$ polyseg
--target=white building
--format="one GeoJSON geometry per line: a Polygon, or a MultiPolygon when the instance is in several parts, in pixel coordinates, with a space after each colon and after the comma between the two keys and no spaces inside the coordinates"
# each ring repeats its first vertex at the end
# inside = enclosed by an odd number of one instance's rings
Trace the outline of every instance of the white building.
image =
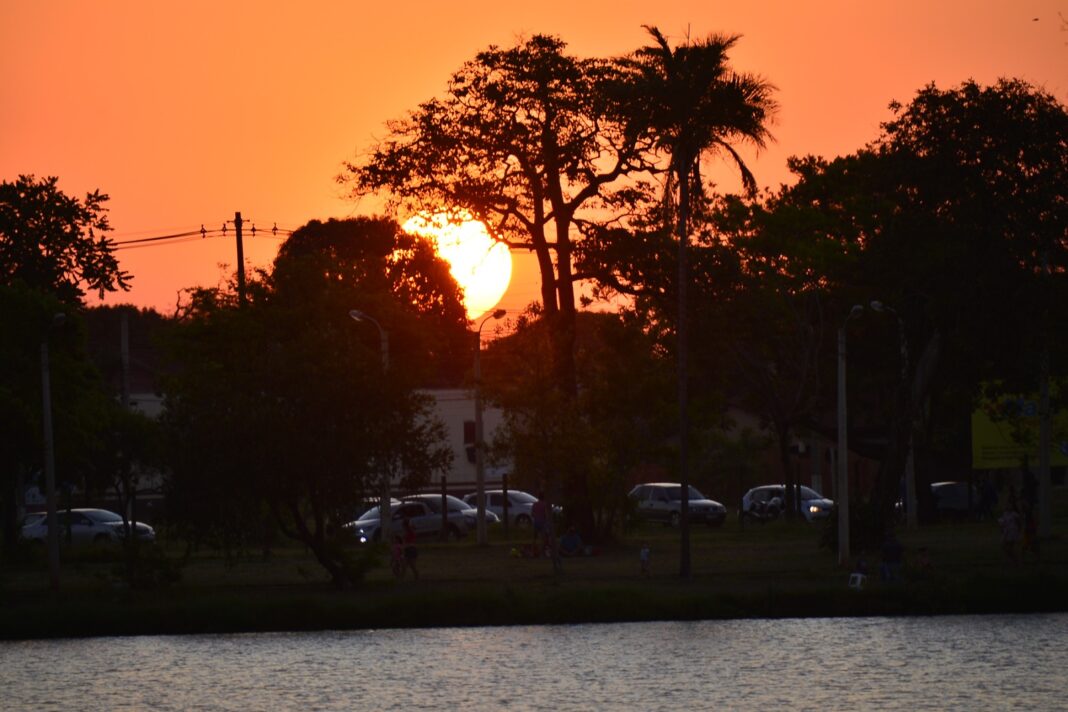
{"type": "MultiPolygon", "coordinates": [[[[476,470],[473,447],[474,443],[475,403],[473,391],[468,389],[439,389],[422,391],[435,399],[434,413],[445,426],[447,443],[453,454],[452,469],[445,474],[449,488],[473,489],[476,481],[476,470]]],[[[500,409],[483,405],[483,438],[486,443],[492,443],[496,432],[503,424],[503,415],[500,409]]],[[[509,466],[493,466],[484,458],[486,483],[498,484],[501,476],[509,471],[509,466]]],[[[432,480],[432,484],[440,484],[441,478],[440,472],[432,480]]]]}

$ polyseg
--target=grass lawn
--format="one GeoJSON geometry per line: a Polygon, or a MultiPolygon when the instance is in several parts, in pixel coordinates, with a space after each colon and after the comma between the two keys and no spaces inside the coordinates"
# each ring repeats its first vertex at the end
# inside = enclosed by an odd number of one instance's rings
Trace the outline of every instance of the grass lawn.
{"type": "Polygon", "coordinates": [[[594,556],[564,559],[562,572],[556,575],[549,560],[514,558],[510,550],[525,540],[503,541],[498,537],[482,548],[469,539],[456,543],[425,542],[420,544],[419,580],[395,580],[385,564],[371,572],[361,586],[348,591],[335,591],[314,558],[300,547],[277,548],[267,557],[251,555],[229,562],[217,551],[196,552],[184,563],[179,583],[153,590],[128,590],[113,573],[119,562],[114,551],[71,552],[64,560],[60,593],[50,594],[42,555],[0,567],[0,638],[72,635],[205,632],[411,626],[505,624],[765,616],[813,616],[1064,610],[1068,585],[1068,506],[1068,490],[1060,489],[1053,538],[1043,542],[1042,557],[1014,568],[1004,559],[997,524],[988,521],[938,524],[899,534],[907,555],[902,583],[885,585],[878,581],[878,551],[869,556],[869,585],[861,592],[847,588],[848,572],[837,567],[833,553],[818,546],[821,525],[780,522],[740,529],[735,518],[719,529],[694,527],[692,537],[692,579],[679,580],[679,531],[657,525],[643,525],[620,542],[602,547],[594,556]],[[652,549],[652,576],[639,576],[638,550],[645,541],[652,549]],[[927,550],[931,567],[921,572],[912,565],[921,546],[927,550]]]}

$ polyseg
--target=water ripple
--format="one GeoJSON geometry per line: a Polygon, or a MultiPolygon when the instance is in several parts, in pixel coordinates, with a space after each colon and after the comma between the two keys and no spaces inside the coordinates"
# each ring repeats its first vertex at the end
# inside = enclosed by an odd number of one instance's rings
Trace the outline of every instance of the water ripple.
{"type": "Polygon", "coordinates": [[[1068,614],[902,618],[757,620],[262,634],[140,637],[0,643],[0,707],[6,710],[326,710],[360,708],[372,710],[491,709],[535,710],[826,709],[931,710],[1019,709],[1065,709],[1063,661],[1068,653],[1068,614]]]}

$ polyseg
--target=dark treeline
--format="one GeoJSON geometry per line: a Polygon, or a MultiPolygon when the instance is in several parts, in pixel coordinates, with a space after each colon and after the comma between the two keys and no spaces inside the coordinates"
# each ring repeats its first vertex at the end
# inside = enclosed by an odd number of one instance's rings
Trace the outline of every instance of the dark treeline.
{"type": "MultiPolygon", "coordinates": [[[[1068,227],[1068,112],[1050,94],[1020,81],[923,88],[906,104],[891,103],[889,119],[869,144],[834,160],[811,156],[792,158],[793,184],[761,193],[738,148],[769,141],[775,89],[765,78],[733,69],[728,54],[738,37],[715,36],[674,46],[652,28],[650,45],[622,58],[590,59],[571,56],[562,40],[544,36],[479,53],[450,77],[445,92],[389,125],[388,136],[338,178],[356,194],[385,193],[398,212],[451,208],[480,218],[497,239],[538,256],[542,300],[516,321],[516,335],[493,343],[485,357],[487,389],[507,420],[492,454],[513,464],[513,482],[552,494],[587,537],[611,538],[625,521],[627,487],[648,473],[691,481],[715,496],[759,468],[763,451],[777,453],[778,468],[759,480],[795,482],[791,447],[799,437],[835,435],[837,333],[847,328],[850,425],[855,451],[880,463],[878,481],[863,495],[877,528],[890,521],[910,442],[921,484],[970,469],[969,414],[989,392],[1038,393],[1043,379],[1064,380],[1068,227]],[[743,195],[718,194],[704,177],[710,161],[727,159],[742,177],[743,195]],[[617,314],[581,313],[576,286],[591,283],[597,297],[625,297],[617,314]],[[767,434],[731,432],[730,407],[755,414],[767,434]]],[[[134,315],[151,327],[165,414],[156,422],[123,409],[112,354],[89,348],[85,329],[106,329],[120,309],[86,310],[83,289],[122,290],[130,280],[114,260],[100,193],[78,201],[59,192],[54,179],[19,178],[0,187],[1,470],[5,544],[15,542],[16,490],[42,470],[39,347],[52,343],[58,478],[86,489],[136,494],[138,472],[154,467],[166,473],[168,519],[188,540],[228,547],[257,546],[281,533],[307,545],[340,586],[357,581],[366,563],[338,544],[338,528],[392,476],[415,488],[450,465],[441,430],[415,389],[468,384],[471,341],[459,289],[427,244],[402,232],[391,218],[312,221],[289,237],[271,268],[253,276],[241,300],[234,285],[188,292],[175,316],[134,315]],[[389,330],[388,356],[374,325],[350,320],[356,307],[389,330]]]]}

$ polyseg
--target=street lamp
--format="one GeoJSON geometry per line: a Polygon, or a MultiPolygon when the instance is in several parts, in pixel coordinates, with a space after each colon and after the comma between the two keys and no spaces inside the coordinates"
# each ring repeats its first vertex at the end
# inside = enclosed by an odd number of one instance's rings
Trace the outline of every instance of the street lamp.
{"type": "Polygon", "coordinates": [[[380,347],[383,370],[388,372],[389,368],[389,345],[388,332],[384,330],[377,320],[362,311],[355,309],[351,309],[348,314],[352,319],[358,322],[369,322],[373,324],[379,332],[380,338],[380,347]]]}
{"type": "Polygon", "coordinates": [[[55,483],[54,441],[51,402],[49,342],[52,329],[62,327],[67,316],[63,313],[55,313],[53,317],[49,329],[40,345],[41,378],[42,382],[42,414],[44,449],[44,462],[46,493],[47,542],[50,586],[53,591],[58,590],[60,565],[59,558],[59,538],[55,483]]]}
{"type": "MultiPolygon", "coordinates": [[[[392,539],[391,524],[392,517],[391,510],[391,499],[389,473],[384,479],[379,508],[380,526],[379,524],[380,541],[388,546],[392,539]]],[[[380,348],[383,372],[389,371],[389,349],[388,332],[381,326],[377,320],[358,309],[350,309],[349,316],[357,322],[370,322],[378,329],[380,337],[380,348]]]]}
{"type": "MultiPolygon", "coordinates": [[[[905,499],[906,515],[906,525],[908,529],[915,529],[918,524],[918,508],[916,492],[913,436],[912,405],[911,398],[906,401],[909,406],[906,416],[908,420],[908,429],[906,439],[905,481],[906,487],[905,499]]],[[[906,387],[908,375],[909,357],[907,339],[904,323],[899,313],[895,310],[879,301],[871,301],[871,308],[878,313],[886,312],[892,314],[897,319],[901,360],[901,378],[902,386],[906,387]]]]}
{"type": "Polygon", "coordinates": [[[848,454],[846,398],[846,328],[849,321],[860,316],[865,308],[859,304],[853,306],[838,331],[838,381],[837,385],[838,435],[838,484],[836,496],[838,503],[838,565],[847,565],[850,557],[849,534],[848,454]]]}
{"type": "MultiPolygon", "coordinates": [[[[507,313],[504,309],[498,309],[482,320],[476,332],[476,344],[474,366],[475,404],[475,449],[477,513],[477,544],[483,546],[488,543],[486,521],[485,481],[483,447],[483,408],[481,394],[481,367],[480,363],[481,345],[481,330],[488,321],[502,319],[507,313]]],[[[504,515],[507,519],[507,506],[505,502],[504,515]]]]}

